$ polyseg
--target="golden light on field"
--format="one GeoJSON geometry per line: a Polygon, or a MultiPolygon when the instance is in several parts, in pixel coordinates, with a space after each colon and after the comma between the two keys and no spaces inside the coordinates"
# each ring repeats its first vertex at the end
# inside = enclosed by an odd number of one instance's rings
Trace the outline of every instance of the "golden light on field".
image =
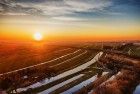
{"type": "Polygon", "coordinates": [[[42,34],[39,32],[34,33],[34,37],[33,35],[34,40],[39,41],[41,41],[43,38],[42,34]]]}

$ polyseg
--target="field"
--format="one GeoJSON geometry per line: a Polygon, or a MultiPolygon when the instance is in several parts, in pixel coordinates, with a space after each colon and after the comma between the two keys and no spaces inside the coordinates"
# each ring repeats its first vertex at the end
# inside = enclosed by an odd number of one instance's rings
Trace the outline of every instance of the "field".
{"type": "Polygon", "coordinates": [[[137,89],[140,83],[140,53],[139,55],[140,49],[140,44],[124,43],[96,43],[74,44],[60,44],[56,45],[44,43],[8,43],[4,42],[0,44],[0,89],[10,94],[16,94],[14,93],[23,94],[80,94],[127,94],[139,94],[137,89]],[[111,90],[116,90],[114,91],[111,90]]]}

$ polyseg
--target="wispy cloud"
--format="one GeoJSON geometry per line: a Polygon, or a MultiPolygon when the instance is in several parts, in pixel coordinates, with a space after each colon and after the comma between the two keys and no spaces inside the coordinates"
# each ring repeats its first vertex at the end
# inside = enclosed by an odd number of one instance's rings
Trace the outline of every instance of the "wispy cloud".
{"type": "Polygon", "coordinates": [[[66,4],[70,6],[73,11],[82,12],[93,11],[97,11],[102,10],[107,7],[111,5],[111,1],[107,0],[85,0],[87,1],[83,0],[64,0],[66,4]]]}
{"type": "Polygon", "coordinates": [[[136,12],[139,10],[139,6],[136,2],[135,0],[115,0],[0,0],[0,15],[35,15],[48,17],[53,19],[62,20],[67,20],[76,21],[83,20],[85,16],[88,20],[90,15],[93,18],[97,18],[105,16],[115,16],[115,17],[123,15],[124,12],[126,16],[128,12],[128,14],[131,12],[136,12]],[[128,8],[129,6],[129,10],[128,8]],[[135,1],[135,4],[134,2],[135,1]]]}
{"type": "Polygon", "coordinates": [[[0,3],[0,7],[1,5],[0,9],[1,15],[2,13],[5,14],[3,13],[13,14],[13,13],[17,14],[22,13],[28,14],[32,15],[30,14],[42,15],[55,16],[59,15],[58,16],[62,15],[71,14],[75,14],[75,12],[84,12],[97,11],[102,10],[106,7],[110,6],[111,4],[112,3],[108,0],[85,0],[87,1],[83,0],[14,0],[16,1],[10,0],[1,0],[0,3]]]}
{"type": "Polygon", "coordinates": [[[12,0],[1,0],[0,3],[0,11],[1,9],[0,14],[3,15],[30,15],[28,14],[32,15],[36,14],[35,15],[43,13],[42,12],[42,11],[36,8],[28,6],[26,7],[23,6],[18,4],[12,0]]]}
{"type": "Polygon", "coordinates": [[[56,17],[52,17],[53,20],[64,21],[77,21],[75,22],[80,21],[87,21],[87,19],[80,18],[72,17],[60,16],[56,17]]]}

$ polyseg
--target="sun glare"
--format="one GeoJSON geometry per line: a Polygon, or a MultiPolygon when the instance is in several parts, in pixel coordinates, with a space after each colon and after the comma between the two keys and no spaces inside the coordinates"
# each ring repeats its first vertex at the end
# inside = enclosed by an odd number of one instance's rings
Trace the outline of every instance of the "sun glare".
{"type": "Polygon", "coordinates": [[[34,40],[39,41],[41,41],[43,38],[42,34],[38,32],[37,31],[34,35],[34,40]]]}

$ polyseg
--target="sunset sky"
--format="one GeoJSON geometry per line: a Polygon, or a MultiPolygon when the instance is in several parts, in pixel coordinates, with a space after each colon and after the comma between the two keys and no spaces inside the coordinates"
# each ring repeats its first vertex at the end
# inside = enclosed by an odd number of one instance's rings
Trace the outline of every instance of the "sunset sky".
{"type": "Polygon", "coordinates": [[[0,40],[15,40],[32,41],[33,39],[33,35],[37,32],[38,32],[43,36],[43,40],[46,41],[101,41],[105,41],[112,40],[110,41],[131,40],[140,40],[140,1],[138,0],[0,0],[0,40]]]}

